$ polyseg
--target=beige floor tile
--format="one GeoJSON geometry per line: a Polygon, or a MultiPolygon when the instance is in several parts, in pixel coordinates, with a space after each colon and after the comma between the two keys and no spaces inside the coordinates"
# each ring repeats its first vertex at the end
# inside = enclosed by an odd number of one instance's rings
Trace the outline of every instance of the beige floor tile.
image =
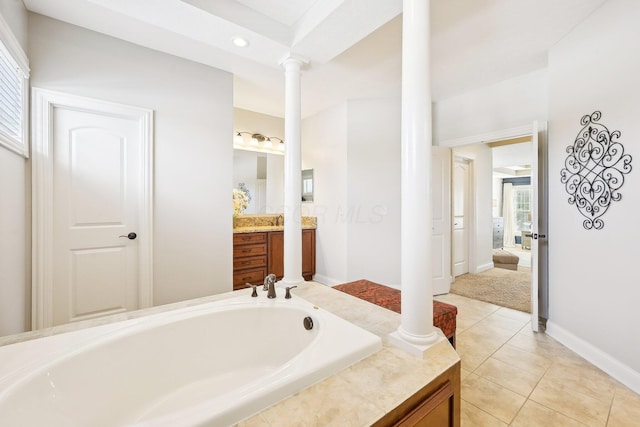
{"type": "Polygon", "coordinates": [[[512,338],[509,340],[509,344],[513,346],[529,352],[550,358],[556,358],[560,357],[569,359],[578,357],[574,353],[566,348],[549,336],[543,333],[532,333],[523,329],[512,338]]]}
{"type": "Polygon", "coordinates": [[[479,322],[480,325],[487,325],[496,328],[502,329],[515,334],[525,327],[528,327],[529,322],[516,319],[512,319],[507,317],[501,316],[495,313],[486,317],[479,322]]]}
{"type": "Polygon", "coordinates": [[[479,322],[483,318],[472,318],[468,317],[458,316],[456,320],[456,334],[458,334],[470,328],[479,322]]]}
{"type": "Polygon", "coordinates": [[[466,337],[462,334],[457,336],[456,346],[456,350],[460,356],[462,363],[461,367],[471,372],[483,363],[487,359],[488,359],[495,350],[492,345],[487,347],[486,343],[473,339],[473,337],[466,337]]]}
{"type": "Polygon", "coordinates": [[[473,405],[463,400],[461,401],[461,427],[507,427],[507,424],[503,422],[473,405]]]}
{"type": "Polygon", "coordinates": [[[607,427],[637,427],[640,422],[640,396],[623,387],[619,387],[616,391],[608,421],[607,427]]]}
{"type": "Polygon", "coordinates": [[[462,368],[461,369],[461,382],[465,380],[471,373],[472,372],[466,369],[462,368]]]}
{"type": "Polygon", "coordinates": [[[576,391],[560,382],[543,377],[532,393],[530,399],[540,404],[581,422],[589,426],[597,427],[606,425],[610,404],[576,391]]]}
{"type": "Polygon", "coordinates": [[[513,333],[488,325],[480,325],[481,322],[456,335],[458,342],[461,341],[466,344],[470,344],[476,347],[480,347],[487,351],[494,352],[511,339],[513,333]]]}
{"type": "Polygon", "coordinates": [[[470,374],[462,384],[461,398],[466,401],[504,422],[510,423],[526,400],[525,398],[499,385],[480,377],[475,374],[470,374]]]}
{"type": "Polygon", "coordinates": [[[544,377],[555,381],[561,383],[566,387],[595,398],[610,404],[614,396],[615,386],[614,382],[603,372],[592,366],[582,366],[554,364],[546,373],[544,377]]]}
{"type": "Polygon", "coordinates": [[[499,307],[491,304],[480,302],[475,301],[475,302],[459,306],[458,308],[458,312],[461,316],[477,318],[483,318],[491,314],[496,311],[499,307]]]}
{"type": "Polygon", "coordinates": [[[470,299],[465,297],[454,294],[448,293],[450,294],[439,295],[434,297],[434,299],[442,302],[454,305],[457,307],[464,304],[469,303],[470,299]]]}
{"type": "Polygon", "coordinates": [[[528,400],[524,405],[515,418],[511,425],[513,427],[570,427],[584,427],[585,425],[562,414],[551,409],[545,407],[535,402],[528,400]]]}
{"type": "Polygon", "coordinates": [[[516,320],[520,320],[526,322],[531,321],[531,314],[524,312],[505,307],[501,307],[493,314],[516,320]]]}
{"type": "Polygon", "coordinates": [[[511,364],[492,358],[488,359],[473,372],[480,376],[504,387],[525,397],[528,397],[535,387],[542,376],[543,375],[536,375],[528,371],[516,367],[511,364]]]}
{"type": "Polygon", "coordinates": [[[541,377],[553,363],[551,359],[535,354],[526,351],[510,345],[506,344],[492,355],[493,358],[510,364],[515,367],[525,370],[539,377],[541,377]]]}

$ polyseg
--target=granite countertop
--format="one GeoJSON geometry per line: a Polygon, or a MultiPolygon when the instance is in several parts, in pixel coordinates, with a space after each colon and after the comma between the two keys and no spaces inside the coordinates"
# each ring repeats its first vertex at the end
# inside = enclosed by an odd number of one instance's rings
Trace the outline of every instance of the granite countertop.
{"type": "MultiPolygon", "coordinates": [[[[270,407],[237,425],[241,427],[266,427],[274,425],[321,426],[369,426],[414,394],[460,360],[458,355],[440,331],[436,329],[442,339],[430,349],[425,361],[388,344],[388,335],[397,329],[400,323],[400,315],[394,312],[315,282],[304,282],[292,293],[382,337],[383,341],[382,350],[342,371],[270,407]]],[[[247,289],[119,314],[0,338],[0,346],[56,334],[143,316],[218,300],[251,294],[247,289]]]]}
{"type": "MultiPolygon", "coordinates": [[[[233,233],[269,232],[270,231],[284,231],[284,218],[283,214],[249,214],[247,215],[240,215],[233,218],[233,233]]],[[[317,225],[317,217],[301,216],[301,229],[316,229],[317,225]]]]}
{"type": "MultiPolygon", "coordinates": [[[[261,232],[280,231],[284,231],[284,226],[249,226],[245,227],[235,227],[232,232],[235,234],[248,233],[261,232]]],[[[303,224],[301,228],[303,229],[316,229],[316,225],[305,225],[303,224]]]]}

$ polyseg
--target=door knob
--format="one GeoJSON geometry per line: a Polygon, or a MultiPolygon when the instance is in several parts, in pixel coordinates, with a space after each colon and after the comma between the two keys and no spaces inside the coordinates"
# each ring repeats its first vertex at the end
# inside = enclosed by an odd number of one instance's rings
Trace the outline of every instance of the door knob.
{"type": "Polygon", "coordinates": [[[118,237],[122,238],[124,237],[129,239],[132,240],[136,239],[137,235],[135,232],[131,232],[126,235],[122,235],[118,237]]]}

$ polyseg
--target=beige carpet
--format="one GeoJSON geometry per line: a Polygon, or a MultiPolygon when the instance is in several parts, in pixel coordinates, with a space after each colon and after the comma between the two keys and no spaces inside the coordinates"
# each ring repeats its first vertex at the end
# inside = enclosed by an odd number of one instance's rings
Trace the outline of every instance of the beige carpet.
{"type": "Polygon", "coordinates": [[[518,267],[518,271],[514,271],[500,268],[494,268],[478,274],[465,274],[457,277],[451,287],[451,293],[456,294],[510,308],[525,312],[530,312],[531,302],[531,270],[527,268],[518,267]]]}

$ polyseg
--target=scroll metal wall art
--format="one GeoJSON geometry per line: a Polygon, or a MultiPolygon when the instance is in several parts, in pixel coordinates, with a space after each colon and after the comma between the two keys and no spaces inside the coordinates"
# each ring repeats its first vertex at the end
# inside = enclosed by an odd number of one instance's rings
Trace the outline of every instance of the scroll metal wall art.
{"type": "Polygon", "coordinates": [[[583,116],[579,123],[583,126],[572,145],[566,148],[568,155],[565,161],[565,166],[561,171],[561,181],[569,195],[568,204],[575,204],[581,214],[586,218],[583,222],[584,229],[601,229],[605,226],[602,217],[607,211],[613,202],[621,200],[622,195],[619,191],[624,183],[624,175],[631,171],[631,156],[624,153],[624,147],[617,140],[621,135],[621,131],[610,132],[607,127],[598,122],[602,115],[600,111],[596,111],[590,115],[583,116]]]}

